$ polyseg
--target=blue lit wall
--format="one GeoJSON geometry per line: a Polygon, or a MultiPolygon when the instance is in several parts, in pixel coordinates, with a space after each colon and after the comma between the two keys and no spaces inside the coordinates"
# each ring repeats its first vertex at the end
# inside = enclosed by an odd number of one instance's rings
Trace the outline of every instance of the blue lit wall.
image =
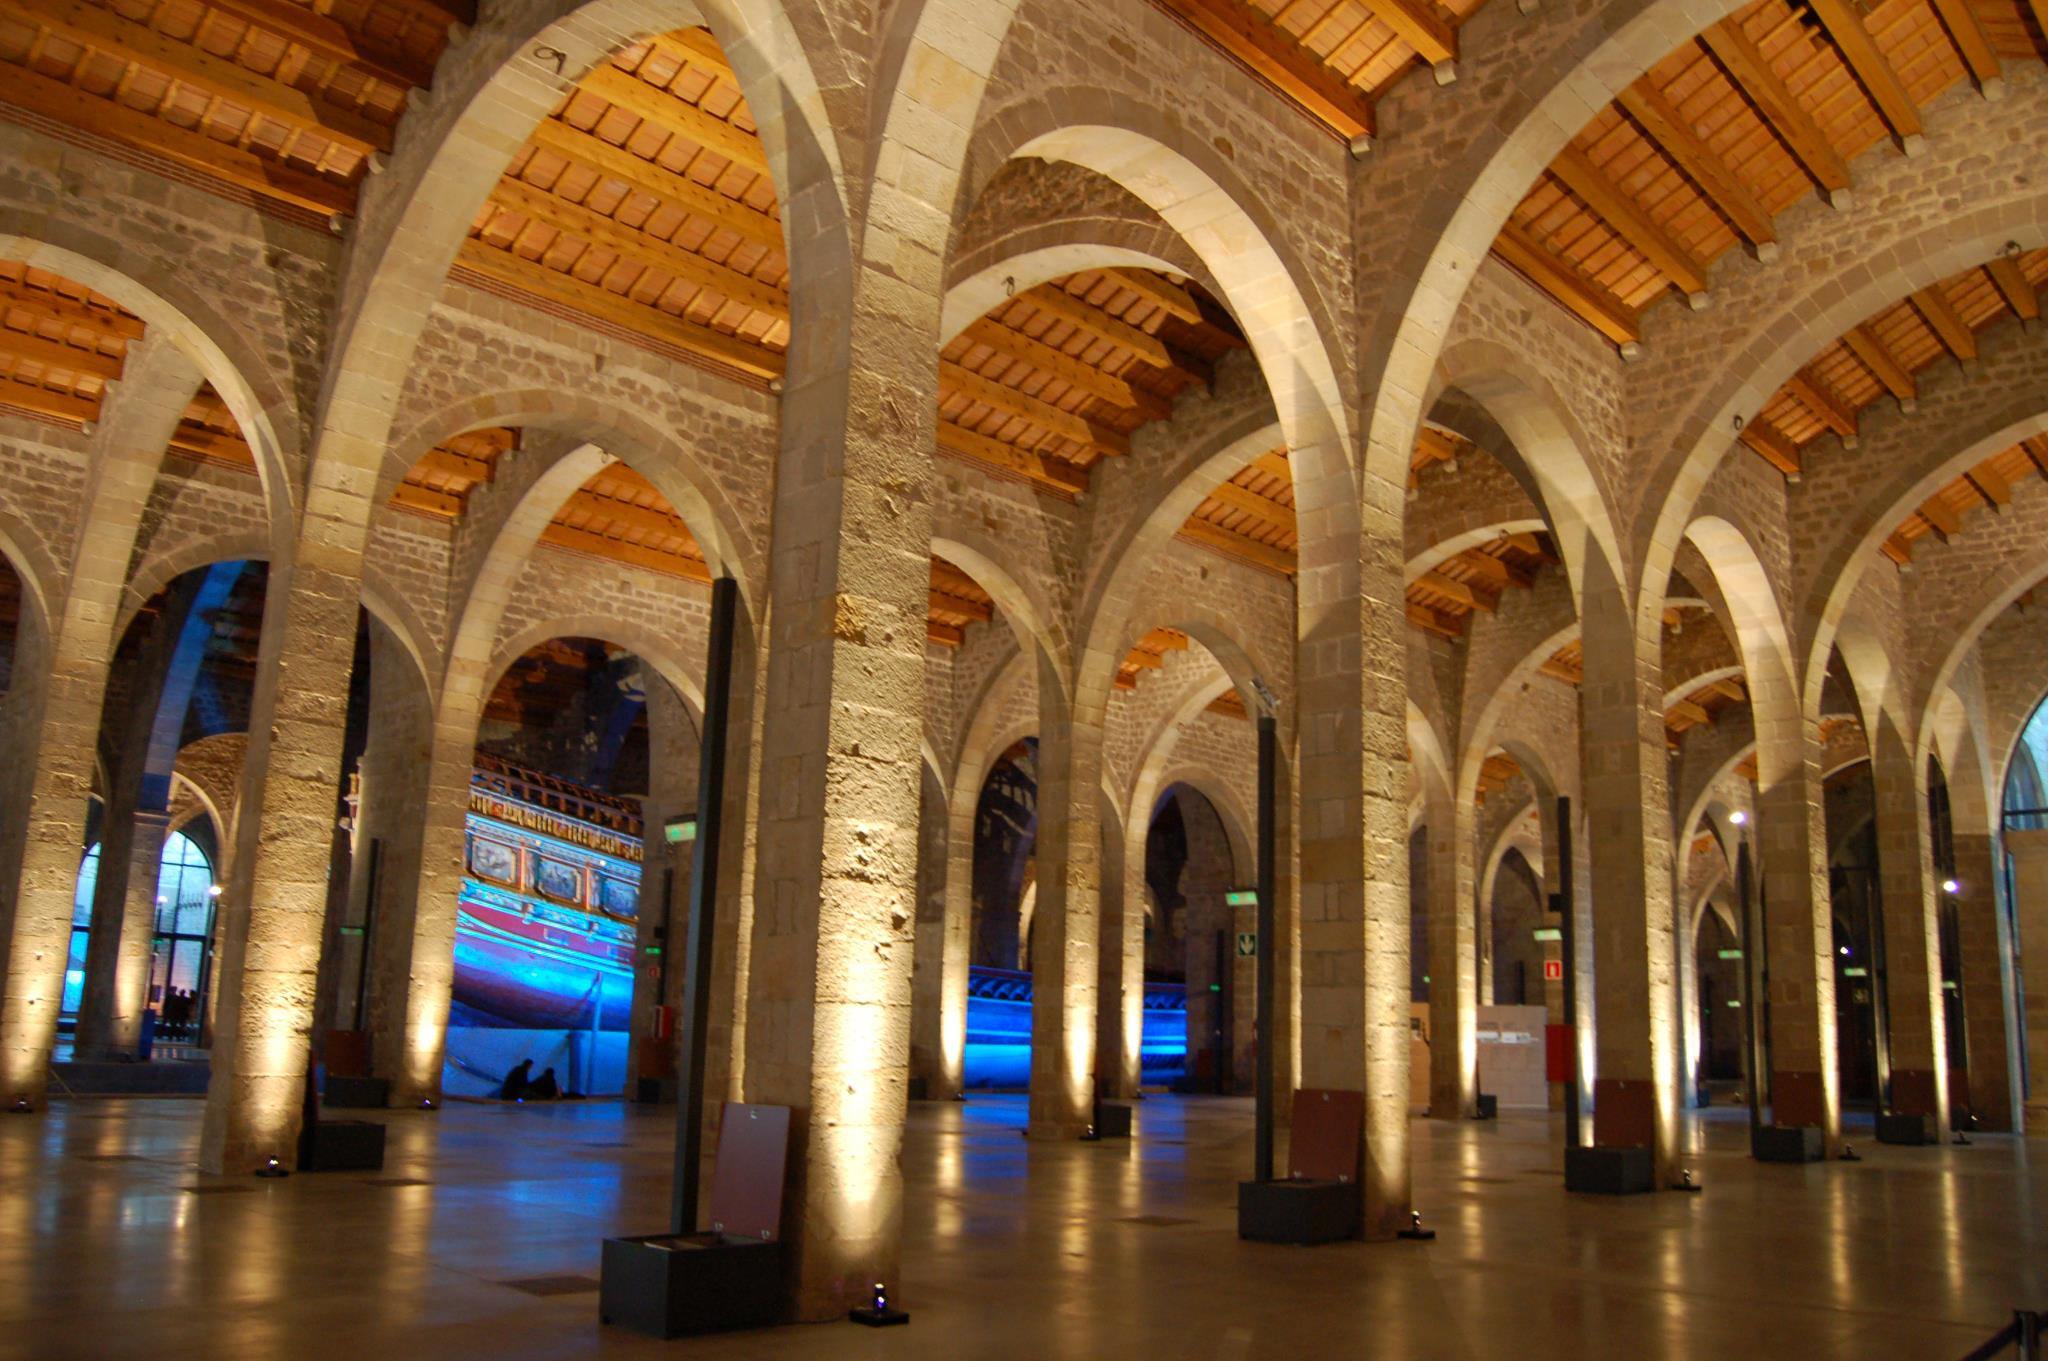
{"type": "MultiPolygon", "coordinates": [[[[1032,992],[1030,974],[980,967],[970,968],[964,1072],[965,1085],[972,1089],[1024,1088],[1029,1084],[1032,992]]],[[[1186,1008],[1184,987],[1178,984],[1148,983],[1145,990],[1141,1045],[1142,1080],[1149,1085],[1168,1084],[1184,1071],[1186,1054],[1186,1008]]]]}

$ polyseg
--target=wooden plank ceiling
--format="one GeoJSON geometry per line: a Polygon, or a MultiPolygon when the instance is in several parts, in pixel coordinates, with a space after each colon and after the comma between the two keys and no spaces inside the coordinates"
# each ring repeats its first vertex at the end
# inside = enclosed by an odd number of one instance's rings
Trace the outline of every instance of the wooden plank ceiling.
{"type": "Polygon", "coordinates": [[[1307,115],[1360,151],[1376,131],[1375,99],[1419,65],[1434,67],[1441,82],[1455,78],[1459,27],[1482,0],[1299,0],[1154,0],[1156,5],[1301,108],[1307,115]]]}
{"type": "Polygon", "coordinates": [[[396,124],[413,90],[427,86],[453,23],[473,19],[469,4],[423,0],[335,0],[319,9],[281,0],[0,0],[0,100],[36,117],[127,148],[210,187],[225,186],[320,216],[353,213],[357,190],[374,157],[389,152],[396,124]]]}
{"type": "Polygon", "coordinates": [[[1589,122],[1529,189],[1495,243],[1495,253],[1608,339],[1626,345],[1638,339],[1640,311],[1672,295],[1696,297],[1706,291],[1708,266],[1739,244],[1768,255],[1775,250],[1775,218],[1811,193],[1832,197],[1852,189],[1851,163],[1881,141],[1918,149],[1924,105],[1960,81],[2001,81],[2005,62],[2040,60],[2045,44],[2030,0],[1760,0],[1683,43],[1589,122]]]}

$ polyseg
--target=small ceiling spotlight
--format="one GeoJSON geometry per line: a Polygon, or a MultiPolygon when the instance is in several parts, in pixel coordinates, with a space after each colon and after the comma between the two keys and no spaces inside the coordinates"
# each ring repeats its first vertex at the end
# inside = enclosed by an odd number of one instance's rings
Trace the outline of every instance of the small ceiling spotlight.
{"type": "Polygon", "coordinates": [[[224,890],[222,885],[218,884],[211,884],[208,889],[208,896],[217,899],[222,896],[224,890]]]}
{"type": "Polygon", "coordinates": [[[1947,878],[1942,881],[1941,887],[1944,893],[1953,896],[1959,892],[1960,886],[1959,882],[1953,878],[1947,878]]]}
{"type": "Polygon", "coordinates": [[[1729,814],[1729,820],[1731,824],[1738,827],[1746,825],[1749,817],[1744,810],[1738,809],[1729,814]]]}

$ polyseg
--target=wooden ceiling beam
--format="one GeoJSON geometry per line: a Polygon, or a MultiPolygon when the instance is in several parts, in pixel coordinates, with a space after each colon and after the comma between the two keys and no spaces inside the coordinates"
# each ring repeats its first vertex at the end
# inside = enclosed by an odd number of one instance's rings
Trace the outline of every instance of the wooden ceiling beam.
{"type": "Polygon", "coordinates": [[[1291,576],[1298,568],[1295,554],[1198,520],[1190,520],[1182,526],[1178,536],[1200,545],[1249,562],[1272,571],[1291,576]]]}
{"type": "Polygon", "coordinates": [[[1639,331],[1635,314],[1619,300],[1591,280],[1568,261],[1551,253],[1512,222],[1504,225],[1492,249],[1519,272],[1617,345],[1632,346],[1638,341],[1639,331]]]}
{"type": "Polygon", "coordinates": [[[301,171],[194,130],[188,129],[22,67],[9,67],[0,100],[58,122],[164,157],[216,179],[327,216],[353,212],[354,191],[346,185],[301,171]]]}
{"type": "Polygon", "coordinates": [[[990,622],[994,617],[994,607],[990,602],[974,600],[943,592],[935,588],[929,592],[928,607],[932,612],[953,615],[980,622],[990,622]]]}
{"type": "Polygon", "coordinates": [[[494,465],[489,461],[469,457],[443,447],[435,447],[427,451],[413,466],[412,472],[462,479],[473,484],[486,484],[494,479],[494,465]]]}
{"type": "Polygon", "coordinates": [[[1998,256],[1988,263],[1986,269],[2008,306],[2023,320],[2038,320],[2041,315],[2040,303],[2035,288],[2016,259],[2006,256],[1998,256]]]}
{"type": "Polygon", "coordinates": [[[1733,702],[1747,703],[1747,695],[1740,681],[1732,677],[1727,677],[1709,683],[1707,689],[1733,702]]]}
{"type": "Polygon", "coordinates": [[[1481,608],[1480,597],[1465,583],[1451,578],[1436,570],[1423,572],[1410,586],[1410,590],[1420,590],[1444,597],[1469,610],[1481,608]]]}
{"type": "Polygon", "coordinates": [[[1787,391],[1833,432],[1845,441],[1852,441],[1858,436],[1857,414],[1845,404],[1809,369],[1799,369],[1785,382],[1787,391]]]}
{"type": "Polygon", "coordinates": [[[1462,636],[1462,630],[1456,622],[1445,618],[1429,606],[1414,602],[1408,602],[1405,607],[1406,618],[1410,624],[1441,637],[1454,640],[1462,636]]]}
{"type": "Polygon", "coordinates": [[[1879,548],[1882,554],[1901,566],[1909,564],[1912,558],[1912,550],[1911,541],[1903,533],[1894,531],[1879,548]]]}
{"type": "Polygon", "coordinates": [[[1644,79],[1624,89],[1617,101],[1651,139],[1765,261],[1775,258],[1778,249],[1772,219],[1738,175],[1697,134],[1669,98],[1644,79]]]}
{"type": "Polygon", "coordinates": [[[2002,68],[1994,43],[1970,0],[1933,0],[1933,7],[1976,84],[1989,99],[2002,95],[2002,68]]]}
{"type": "Polygon", "coordinates": [[[92,400],[9,379],[0,379],[0,405],[10,406],[65,423],[80,425],[97,419],[99,412],[98,404],[92,400]]]}
{"type": "Polygon", "coordinates": [[[1813,117],[1796,98],[1732,17],[1710,26],[1698,36],[1810,176],[1825,199],[1838,208],[1848,207],[1849,168],[1813,117]]]}
{"type": "Polygon", "coordinates": [[[947,625],[931,619],[927,619],[927,638],[930,643],[947,647],[956,648],[964,645],[964,629],[955,626],[947,625]]]}
{"type": "Polygon", "coordinates": [[[685,101],[679,96],[625,71],[607,60],[579,81],[578,89],[598,97],[651,123],[656,128],[681,136],[701,148],[758,174],[770,173],[767,157],[758,137],[685,101]]]}
{"type": "Polygon", "coordinates": [[[1376,118],[1370,99],[1255,11],[1233,0],[1156,0],[1161,6],[1260,76],[1355,148],[1363,150],[1376,130],[1376,118]]]}
{"type": "Polygon", "coordinates": [[[1684,719],[1695,725],[1711,723],[1711,716],[1708,710],[1693,700],[1682,698],[1672,702],[1666,711],[1667,721],[1674,717],[1684,719]]]}
{"type": "Polygon", "coordinates": [[[1103,271],[1109,278],[1180,320],[1191,325],[1208,325],[1207,319],[1190,293],[1153,270],[1117,267],[1103,271]]]}
{"type": "Polygon", "coordinates": [[[706,562],[678,554],[664,552],[618,541],[584,530],[574,529],[558,523],[550,523],[540,532],[540,542],[609,560],[702,583],[709,583],[710,573],[706,562]]]}
{"type": "Polygon", "coordinates": [[[1382,19],[1432,67],[1441,67],[1456,60],[1458,51],[1456,31],[1439,17],[1431,0],[1365,0],[1366,5],[1382,19]]]}
{"type": "Polygon", "coordinates": [[[779,217],[750,207],[592,134],[550,117],[536,126],[531,135],[531,143],[628,187],[651,195],[697,217],[734,232],[746,241],[780,252],[785,246],[779,217]]]}
{"type": "Polygon", "coordinates": [[[946,421],[939,421],[937,429],[937,442],[940,450],[971,462],[987,464],[1024,477],[1028,480],[1070,495],[1087,490],[1088,478],[1085,471],[1071,464],[982,435],[946,421]]]}
{"type": "Polygon", "coordinates": [[[1700,305],[1707,288],[1706,267],[1645,213],[1637,203],[1613,183],[1577,148],[1568,145],[1554,160],[1549,169],[1611,227],[1637,249],[1683,293],[1700,305]]]}
{"type": "Polygon", "coordinates": [[[145,327],[141,319],[22,283],[0,280],[0,312],[10,309],[20,309],[39,318],[64,325],[92,329],[104,336],[131,341],[142,339],[145,327]]]}
{"type": "Polygon", "coordinates": [[[1974,331],[1956,310],[1940,283],[1916,291],[1910,295],[1910,300],[1947,350],[1959,361],[1969,362],[1977,359],[1978,349],[1974,331]]]}
{"type": "Polygon", "coordinates": [[[1063,382],[1076,386],[1115,407],[1138,411],[1148,419],[1163,419],[1171,414],[1171,408],[1157,398],[1050,345],[985,316],[970,324],[962,334],[975,343],[985,346],[1017,363],[1040,369],[1063,382]]]}
{"type": "Polygon", "coordinates": [[[42,25],[72,41],[122,60],[145,65],[178,83],[250,109],[263,116],[311,130],[362,155],[391,150],[393,130],[359,113],[157,30],[80,0],[0,0],[0,14],[30,26],[42,25]]]}
{"type": "Polygon", "coordinates": [[[782,357],[771,350],[649,306],[470,238],[463,243],[457,262],[500,282],[601,319],[674,344],[724,364],[764,378],[780,377],[783,367],[782,357]]]}
{"type": "Polygon", "coordinates": [[[1788,478],[1801,475],[1799,448],[1774,427],[1768,424],[1759,416],[1746,423],[1739,436],[1740,441],[1763,457],[1788,478]]]}
{"type": "Polygon", "coordinates": [[[351,66],[386,83],[402,88],[430,86],[433,75],[432,65],[393,53],[388,55],[368,53],[355,33],[330,17],[288,0],[206,0],[208,6],[302,47],[317,56],[351,66]]]}
{"type": "Polygon", "coordinates": [[[1944,539],[1958,532],[1961,527],[1960,514],[1938,493],[1921,504],[1918,511],[1944,539]]]}
{"type": "Polygon", "coordinates": [[[1209,491],[1208,498],[1230,509],[1242,512],[1262,522],[1275,526],[1290,534],[1296,532],[1296,513],[1294,509],[1234,483],[1226,482],[1209,491]]]}
{"type": "Polygon", "coordinates": [[[390,505],[449,520],[458,519],[463,514],[464,504],[462,498],[446,493],[438,492],[412,484],[403,482],[394,487],[390,505]]]}
{"type": "Polygon", "coordinates": [[[2020,447],[2041,477],[2048,480],[2048,439],[2041,436],[2033,436],[2021,441],[2020,447]]]}
{"type": "Polygon", "coordinates": [[[0,354],[81,375],[110,380],[120,378],[124,361],[120,358],[45,339],[35,333],[0,330],[0,354]]]}
{"type": "Polygon", "coordinates": [[[586,488],[579,488],[566,499],[554,518],[560,523],[571,514],[582,514],[597,520],[609,521],[622,531],[651,536],[676,537],[694,543],[694,539],[676,514],[600,495],[586,488]]]}
{"type": "Polygon", "coordinates": [[[658,237],[637,230],[512,177],[502,179],[493,195],[493,203],[634,261],[659,267],[687,284],[719,294],[730,301],[787,323],[791,310],[786,292],[774,286],[658,237]]]}
{"type": "Polygon", "coordinates": [[[173,451],[225,465],[254,468],[254,456],[246,441],[239,434],[223,433],[182,423],[173,431],[167,446],[173,451]]]}
{"type": "Polygon", "coordinates": [[[1131,352],[1144,362],[1156,368],[1167,369],[1175,367],[1174,360],[1166,345],[1156,337],[1115,317],[1075,296],[1056,284],[1046,283],[1021,294],[1022,300],[1034,308],[1069,323],[1100,340],[1131,352]]]}
{"type": "Polygon", "coordinates": [[[1877,336],[1862,324],[1850,329],[1843,337],[1843,342],[1889,392],[1903,404],[1917,401],[1917,384],[1913,375],[1897,359],[1877,336]]]}
{"type": "Polygon", "coordinates": [[[949,390],[970,400],[1026,421],[1042,430],[1073,441],[1102,456],[1126,456],[1130,450],[1129,438],[1120,432],[1053,405],[951,362],[941,361],[940,369],[941,392],[949,390]]]}
{"type": "Polygon", "coordinates": [[[1293,482],[1291,465],[1285,450],[1276,450],[1260,454],[1252,462],[1251,466],[1268,475],[1278,478],[1291,487],[1293,482]]]}
{"type": "Polygon", "coordinates": [[[1987,463],[1965,473],[1962,479],[1983,501],[1987,509],[1998,511],[2011,502],[2012,485],[1987,463]]]}
{"type": "Polygon", "coordinates": [[[1851,71],[1870,98],[1902,151],[1914,155],[1924,143],[1924,125],[1917,105],[1903,85],[1890,61],[1881,51],[1852,0],[1809,0],[1811,9],[1823,24],[1851,71]]]}

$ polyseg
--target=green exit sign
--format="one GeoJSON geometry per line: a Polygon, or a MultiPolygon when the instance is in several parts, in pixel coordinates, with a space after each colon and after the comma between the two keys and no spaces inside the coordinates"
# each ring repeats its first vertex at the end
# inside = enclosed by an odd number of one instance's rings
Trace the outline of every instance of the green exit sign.
{"type": "Polygon", "coordinates": [[[664,840],[671,844],[694,842],[697,834],[697,819],[690,814],[668,820],[664,826],[664,840]]]}
{"type": "Polygon", "coordinates": [[[1717,951],[1718,958],[1724,960],[1740,960],[1744,955],[1740,948],[1735,949],[1721,949],[1717,951]]]}
{"type": "Polygon", "coordinates": [[[1233,906],[1256,906],[1258,902],[1257,889],[1249,888],[1227,890],[1225,897],[1226,905],[1233,906]]]}
{"type": "Polygon", "coordinates": [[[1562,940],[1562,932],[1560,928],[1546,927],[1534,928],[1532,935],[1536,942],[1557,942],[1562,940]]]}

